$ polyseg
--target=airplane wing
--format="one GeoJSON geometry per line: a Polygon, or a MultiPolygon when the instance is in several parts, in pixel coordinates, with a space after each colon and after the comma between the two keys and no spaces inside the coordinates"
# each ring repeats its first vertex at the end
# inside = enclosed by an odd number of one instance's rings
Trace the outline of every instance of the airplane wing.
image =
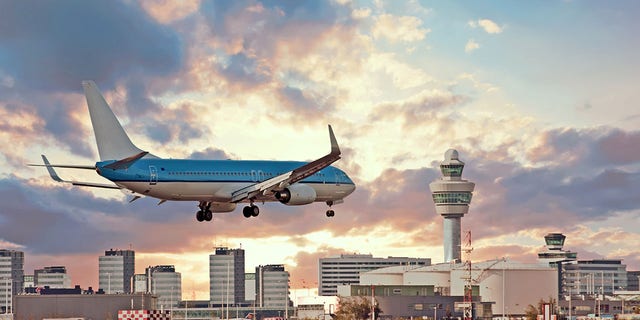
{"type": "Polygon", "coordinates": [[[314,161],[308,163],[291,171],[282,174],[264,181],[240,189],[233,192],[231,202],[239,202],[244,200],[266,195],[273,191],[279,191],[290,185],[306,178],[312,175],[340,159],[341,153],[334,134],[331,125],[328,125],[331,147],[330,153],[314,161]]]}
{"type": "Polygon", "coordinates": [[[30,164],[30,166],[42,166],[46,167],[48,172],[53,180],[59,182],[65,183],[69,183],[76,186],[81,186],[102,188],[115,189],[123,189],[123,188],[114,184],[105,184],[89,182],[72,181],[68,180],[63,180],[57,173],[54,169],[54,167],[64,168],[85,169],[90,169],[95,170],[95,166],[79,165],[52,165],[48,160],[45,155],[41,155],[44,165],[38,165],[30,164]]]}

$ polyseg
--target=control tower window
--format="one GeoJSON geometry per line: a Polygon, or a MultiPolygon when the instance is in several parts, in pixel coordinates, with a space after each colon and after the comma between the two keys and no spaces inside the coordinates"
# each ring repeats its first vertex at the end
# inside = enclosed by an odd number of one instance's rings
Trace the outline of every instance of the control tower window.
{"type": "Polygon", "coordinates": [[[435,204],[469,204],[471,201],[472,194],[467,192],[454,192],[452,193],[436,193],[432,194],[433,199],[435,204]]]}
{"type": "Polygon", "coordinates": [[[448,176],[459,177],[463,174],[462,173],[464,166],[462,165],[440,165],[441,171],[443,175],[444,176],[448,176]]]}

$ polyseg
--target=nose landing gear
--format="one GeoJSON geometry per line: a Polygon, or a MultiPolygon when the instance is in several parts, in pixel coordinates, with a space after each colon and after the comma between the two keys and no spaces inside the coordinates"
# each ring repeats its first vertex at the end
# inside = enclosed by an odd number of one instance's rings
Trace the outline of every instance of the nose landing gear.
{"type": "Polygon", "coordinates": [[[329,207],[329,208],[326,212],[326,216],[329,217],[334,217],[335,215],[335,211],[331,209],[331,208],[334,203],[333,201],[326,201],[326,203],[329,207]]]}

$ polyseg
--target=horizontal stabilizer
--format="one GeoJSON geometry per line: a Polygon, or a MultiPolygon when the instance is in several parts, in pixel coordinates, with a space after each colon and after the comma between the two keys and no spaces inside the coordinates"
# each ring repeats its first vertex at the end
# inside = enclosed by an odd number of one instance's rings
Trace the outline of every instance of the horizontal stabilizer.
{"type": "Polygon", "coordinates": [[[62,179],[57,173],[54,168],[55,167],[65,168],[84,169],[95,169],[95,166],[87,166],[65,165],[51,165],[45,155],[41,155],[44,165],[37,165],[46,167],[48,172],[53,180],[57,182],[67,183],[71,184],[75,186],[81,186],[102,188],[115,189],[122,189],[121,187],[114,184],[106,184],[89,182],[71,181],[62,179]]]}

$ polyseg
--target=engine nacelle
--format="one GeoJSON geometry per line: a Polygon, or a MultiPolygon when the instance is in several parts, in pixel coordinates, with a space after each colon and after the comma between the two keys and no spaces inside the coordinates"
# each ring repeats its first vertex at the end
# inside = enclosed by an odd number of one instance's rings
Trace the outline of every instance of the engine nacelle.
{"type": "Polygon", "coordinates": [[[305,205],[314,202],[317,196],[315,190],[311,187],[305,184],[294,184],[281,191],[276,192],[275,197],[282,203],[288,205],[305,205]]]}
{"type": "Polygon", "coordinates": [[[235,210],[236,208],[236,203],[228,203],[212,202],[211,205],[210,210],[215,213],[216,212],[230,212],[235,210]]]}

